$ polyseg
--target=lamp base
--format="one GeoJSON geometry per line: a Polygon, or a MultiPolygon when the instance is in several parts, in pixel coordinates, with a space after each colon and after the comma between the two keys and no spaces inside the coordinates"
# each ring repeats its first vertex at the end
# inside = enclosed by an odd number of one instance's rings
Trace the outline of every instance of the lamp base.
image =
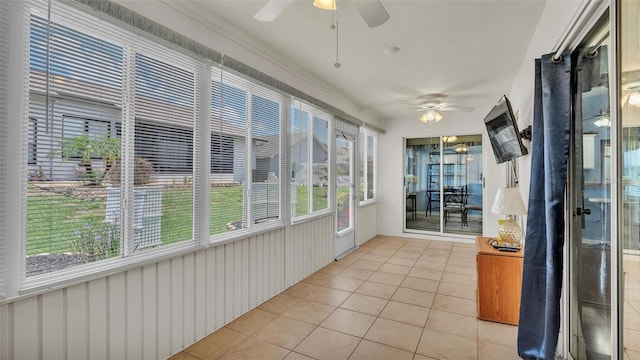
{"type": "Polygon", "coordinates": [[[510,216],[499,225],[498,232],[498,243],[501,244],[508,243],[512,246],[520,247],[523,233],[520,225],[516,222],[510,216]]]}

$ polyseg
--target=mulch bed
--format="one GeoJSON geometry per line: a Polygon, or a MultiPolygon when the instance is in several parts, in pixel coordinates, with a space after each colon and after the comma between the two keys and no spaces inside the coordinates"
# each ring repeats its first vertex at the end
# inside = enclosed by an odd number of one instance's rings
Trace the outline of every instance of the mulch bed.
{"type": "Polygon", "coordinates": [[[60,270],[84,263],[84,261],[80,255],[76,254],[66,254],[45,254],[26,257],[26,277],[28,277],[50,272],[60,270]]]}

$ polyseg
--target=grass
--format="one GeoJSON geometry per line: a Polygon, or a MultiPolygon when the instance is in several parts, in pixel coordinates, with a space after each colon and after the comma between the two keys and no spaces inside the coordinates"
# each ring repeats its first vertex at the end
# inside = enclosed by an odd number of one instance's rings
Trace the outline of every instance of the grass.
{"type": "MultiPolygon", "coordinates": [[[[27,196],[27,255],[33,255],[43,253],[52,253],[74,252],[72,243],[77,231],[82,231],[90,223],[101,222],[105,217],[106,200],[86,200],[39,191],[37,196],[27,196]]],[[[162,194],[161,240],[164,245],[192,239],[193,213],[193,197],[191,188],[165,187],[162,194]]],[[[210,199],[211,208],[210,229],[212,235],[228,232],[227,223],[243,220],[243,187],[239,186],[212,187],[210,199]]],[[[308,214],[308,187],[298,186],[296,196],[296,215],[308,214]]],[[[313,210],[323,209],[327,207],[327,187],[313,187],[313,210]]],[[[36,191],[31,184],[28,191],[36,191]]]]}

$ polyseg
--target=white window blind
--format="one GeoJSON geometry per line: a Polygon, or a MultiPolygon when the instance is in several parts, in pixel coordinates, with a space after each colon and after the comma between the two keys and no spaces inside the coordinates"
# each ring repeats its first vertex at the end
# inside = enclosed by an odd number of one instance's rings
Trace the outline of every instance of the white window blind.
{"type": "Polygon", "coordinates": [[[292,217],[304,216],[319,211],[329,209],[329,180],[330,176],[329,165],[329,116],[319,110],[295,100],[291,108],[291,146],[290,150],[291,176],[292,181],[291,185],[292,217]]]}
{"type": "Polygon", "coordinates": [[[133,242],[130,247],[134,250],[192,240],[193,210],[193,186],[195,97],[195,80],[193,63],[179,54],[146,44],[144,53],[135,52],[135,110],[133,172],[134,195],[133,210],[133,242]]]}
{"type": "Polygon", "coordinates": [[[29,48],[29,113],[24,125],[29,126],[29,154],[27,158],[26,235],[26,276],[28,277],[86,263],[120,256],[120,231],[118,222],[108,222],[106,211],[108,193],[105,181],[120,153],[120,135],[118,129],[122,95],[122,66],[123,46],[110,38],[93,34],[110,31],[110,26],[54,4],[49,22],[46,7],[34,7],[29,22],[30,39],[29,48]]]}
{"type": "Polygon", "coordinates": [[[281,155],[281,126],[283,114],[282,97],[257,86],[252,86],[251,107],[251,135],[252,139],[250,143],[251,153],[251,208],[251,220],[253,224],[258,224],[282,219],[281,202],[281,178],[283,173],[281,155]]]}
{"type": "Polygon", "coordinates": [[[360,152],[359,157],[359,176],[360,180],[359,193],[360,202],[365,202],[373,200],[375,197],[376,186],[377,140],[377,134],[366,129],[361,128],[359,140],[359,148],[360,152]]]}
{"type": "Polygon", "coordinates": [[[225,234],[230,231],[260,227],[260,224],[281,220],[281,183],[282,165],[280,148],[283,96],[247,81],[222,69],[217,68],[212,70],[211,123],[212,138],[211,153],[212,162],[211,167],[211,235],[225,234]]]}
{"type": "Polygon", "coordinates": [[[162,45],[54,1],[49,19],[45,1],[34,6],[29,23],[29,102],[28,127],[27,186],[26,277],[38,275],[91,262],[126,256],[140,250],[193,240],[193,149],[195,109],[198,99],[195,88],[194,60],[162,45]],[[124,203],[124,196],[132,200],[124,203]]]}
{"type": "Polygon", "coordinates": [[[244,207],[247,185],[246,173],[247,155],[246,149],[248,108],[248,94],[240,82],[233,75],[216,68],[212,70],[212,86],[211,105],[212,121],[211,125],[212,137],[212,162],[218,159],[217,167],[212,164],[211,213],[211,234],[216,235],[229,231],[247,228],[244,207]],[[213,145],[214,139],[219,139],[215,149],[213,145]]]}
{"type": "MultiPolygon", "coordinates": [[[[65,279],[125,263],[143,251],[146,257],[193,242],[194,226],[198,227],[198,236],[235,237],[282,224],[284,210],[283,198],[291,197],[294,205],[300,203],[301,215],[328,209],[329,115],[307,106],[303,109],[306,150],[299,154],[301,183],[284,197],[282,178],[289,179],[283,144],[283,122],[290,103],[284,96],[235,74],[214,67],[209,74],[210,63],[196,56],[112,22],[58,0],[34,0],[25,4],[24,30],[28,32],[28,64],[23,64],[28,108],[21,111],[20,161],[24,174],[26,226],[22,246],[27,255],[25,287],[39,287],[61,277],[65,279]],[[210,177],[197,166],[208,165],[209,154],[211,187],[209,207],[194,204],[204,190],[193,186],[210,177]],[[208,138],[199,132],[207,118],[211,121],[211,143],[195,144],[208,138]],[[201,220],[198,211],[210,210],[210,226],[201,220]],[[201,106],[200,97],[212,105],[201,106]],[[211,98],[206,85],[211,80],[211,98]]],[[[0,195],[12,191],[0,180],[0,195]]],[[[1,123],[0,136],[7,132],[1,123]]],[[[4,287],[0,276],[0,296],[4,287]]]]}

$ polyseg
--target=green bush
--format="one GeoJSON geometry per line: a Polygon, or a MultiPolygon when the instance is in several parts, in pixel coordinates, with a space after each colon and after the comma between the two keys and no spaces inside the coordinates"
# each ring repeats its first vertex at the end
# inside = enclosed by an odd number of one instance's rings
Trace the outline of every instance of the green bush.
{"type": "Polygon", "coordinates": [[[91,220],[84,224],[81,229],[75,231],[71,246],[74,252],[82,256],[84,262],[90,262],[112,258],[120,255],[120,230],[118,225],[114,223],[91,220]]]}
{"type": "MultiPolygon", "coordinates": [[[[153,168],[153,164],[148,160],[138,157],[134,161],[134,185],[144,185],[149,183],[151,177],[155,172],[153,168]]],[[[104,181],[108,183],[116,186],[120,186],[121,174],[121,163],[119,160],[115,162],[107,172],[105,176],[104,181]]]]}

